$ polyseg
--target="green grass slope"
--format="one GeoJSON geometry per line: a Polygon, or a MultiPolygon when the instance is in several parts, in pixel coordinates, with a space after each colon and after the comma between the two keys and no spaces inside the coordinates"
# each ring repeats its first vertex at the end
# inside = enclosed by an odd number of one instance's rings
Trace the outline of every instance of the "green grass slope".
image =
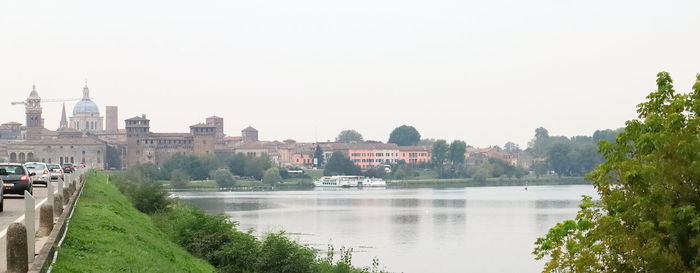
{"type": "Polygon", "coordinates": [[[60,250],[57,262],[52,272],[215,272],[214,268],[204,261],[194,257],[174,243],[163,233],[153,225],[150,217],[136,210],[125,196],[121,194],[115,186],[108,183],[106,175],[94,172],[88,175],[88,182],[80,199],[70,224],[67,236],[60,250]]]}

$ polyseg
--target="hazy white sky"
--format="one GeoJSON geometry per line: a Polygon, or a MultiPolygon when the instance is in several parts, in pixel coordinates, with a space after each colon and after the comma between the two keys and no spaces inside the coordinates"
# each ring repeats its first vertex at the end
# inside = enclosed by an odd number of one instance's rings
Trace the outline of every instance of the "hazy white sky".
{"type": "MultiPolygon", "coordinates": [[[[510,139],[524,146],[540,125],[554,134],[567,135],[591,134],[596,129],[619,127],[635,116],[635,107],[653,88],[657,71],[670,71],[678,90],[688,91],[700,69],[700,1],[498,0],[494,1],[328,0],[267,1],[197,0],[46,1],[0,0],[0,94],[0,122],[17,121],[24,123],[24,109],[8,102],[26,99],[34,82],[42,98],[80,97],[85,78],[103,115],[105,105],[120,106],[120,128],[124,119],[143,113],[150,117],[153,131],[165,132],[188,131],[188,126],[214,114],[226,118],[226,134],[237,135],[248,124],[258,128],[262,139],[313,141],[317,131],[319,140],[333,139],[338,132],[349,127],[360,131],[368,139],[386,141],[392,128],[404,124],[414,125],[425,138],[462,139],[475,146],[501,145],[510,139]]],[[[45,103],[44,115],[48,129],[58,128],[61,103],[45,103]]],[[[70,113],[73,102],[66,104],[70,113]]]]}

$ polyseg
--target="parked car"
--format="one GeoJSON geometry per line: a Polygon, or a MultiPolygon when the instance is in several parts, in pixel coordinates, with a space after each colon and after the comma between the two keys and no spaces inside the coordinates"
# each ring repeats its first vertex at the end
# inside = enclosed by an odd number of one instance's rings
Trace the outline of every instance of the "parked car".
{"type": "Polygon", "coordinates": [[[64,180],[64,174],[63,170],[60,165],[56,164],[50,164],[46,165],[48,166],[50,173],[50,180],[53,181],[64,180]]]}
{"type": "Polygon", "coordinates": [[[34,183],[37,184],[41,184],[48,185],[48,182],[49,184],[51,178],[50,171],[46,163],[40,162],[28,162],[24,164],[27,169],[28,169],[30,173],[34,173],[37,174],[33,176],[34,183]]]}
{"type": "Polygon", "coordinates": [[[75,166],[73,164],[69,163],[64,163],[62,166],[64,173],[71,173],[75,171],[75,166]]]}
{"type": "Polygon", "coordinates": [[[3,194],[16,194],[23,195],[25,190],[32,194],[33,194],[33,175],[37,175],[34,173],[30,173],[26,167],[22,164],[18,163],[0,163],[0,169],[4,170],[5,175],[0,175],[0,178],[3,182],[3,194]]]}

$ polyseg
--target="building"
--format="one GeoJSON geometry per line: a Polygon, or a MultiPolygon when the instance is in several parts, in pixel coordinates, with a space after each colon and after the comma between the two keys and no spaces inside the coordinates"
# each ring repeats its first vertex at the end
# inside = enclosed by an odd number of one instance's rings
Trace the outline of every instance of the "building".
{"type": "Polygon", "coordinates": [[[327,163],[333,153],[339,151],[346,155],[353,162],[362,169],[366,169],[378,167],[379,165],[392,164],[398,163],[399,159],[399,146],[392,143],[350,143],[331,142],[319,144],[324,153],[324,161],[327,163]]]}
{"type": "Polygon", "coordinates": [[[16,162],[38,161],[42,162],[60,164],[67,163],[84,164],[88,167],[95,168],[104,168],[106,162],[105,158],[107,155],[107,143],[101,141],[95,138],[85,137],[77,130],[67,128],[59,132],[57,138],[27,140],[8,144],[7,151],[9,161],[16,162]]]}
{"type": "MultiPolygon", "coordinates": [[[[213,124],[202,123],[190,126],[190,132],[186,133],[155,133],[150,131],[150,120],[144,115],[125,120],[126,126],[126,162],[127,166],[132,166],[137,164],[150,163],[160,166],[164,164],[171,158],[176,155],[215,155],[217,147],[217,125],[213,124]]],[[[223,126],[223,118],[221,121],[221,126],[223,126]]]]}
{"type": "Polygon", "coordinates": [[[410,164],[414,165],[419,164],[425,164],[430,163],[431,159],[432,151],[432,146],[399,146],[399,153],[398,160],[410,164]]]}
{"type": "Polygon", "coordinates": [[[89,92],[90,91],[86,83],[83,89],[83,98],[75,106],[73,110],[73,114],[70,118],[70,128],[85,132],[103,131],[103,118],[100,114],[99,109],[95,103],[91,100],[89,92]]]}
{"type": "Polygon", "coordinates": [[[259,141],[258,134],[258,130],[250,126],[242,130],[241,134],[243,143],[246,143],[259,141]]]}

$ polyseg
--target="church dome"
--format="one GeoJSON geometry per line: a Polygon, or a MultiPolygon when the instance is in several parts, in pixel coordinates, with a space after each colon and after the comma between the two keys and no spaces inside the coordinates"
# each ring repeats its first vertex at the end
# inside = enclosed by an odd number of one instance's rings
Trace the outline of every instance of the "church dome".
{"type": "Polygon", "coordinates": [[[79,115],[95,115],[99,116],[99,109],[95,103],[92,100],[88,99],[83,99],[76,104],[73,110],[73,114],[74,116],[79,115]]]}
{"type": "Polygon", "coordinates": [[[73,110],[73,116],[80,115],[84,115],[99,116],[99,109],[95,103],[90,99],[89,93],[89,89],[86,82],[85,88],[84,86],[83,91],[83,96],[82,100],[77,103],[73,110]]]}
{"type": "Polygon", "coordinates": [[[30,97],[34,98],[39,97],[38,93],[36,89],[36,87],[34,84],[32,87],[32,91],[30,93],[30,97]]]}

